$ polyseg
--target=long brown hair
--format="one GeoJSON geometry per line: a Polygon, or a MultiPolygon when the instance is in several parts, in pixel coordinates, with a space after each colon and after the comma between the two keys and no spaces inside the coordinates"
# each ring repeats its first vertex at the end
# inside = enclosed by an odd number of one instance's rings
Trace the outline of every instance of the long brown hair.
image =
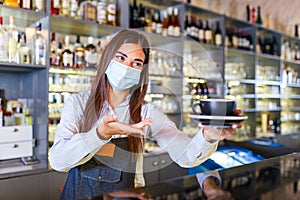
{"type": "MultiPolygon", "coordinates": [[[[110,62],[115,55],[122,44],[127,43],[132,43],[141,45],[143,49],[145,55],[145,59],[142,72],[141,73],[139,84],[135,86],[131,89],[132,94],[130,100],[129,105],[130,117],[132,122],[137,123],[141,121],[141,109],[144,102],[144,98],[146,94],[148,83],[148,72],[149,50],[149,45],[147,39],[141,34],[136,31],[130,30],[122,30],[115,35],[107,45],[103,52],[99,63],[97,67],[97,75],[95,76],[91,86],[91,93],[87,102],[84,112],[83,125],[81,131],[86,132],[90,130],[96,122],[100,115],[102,111],[103,105],[105,101],[108,101],[108,92],[110,86],[105,72],[110,62]]],[[[143,141],[141,137],[135,136],[129,136],[129,148],[131,152],[138,153],[142,152],[143,146],[143,141]]]]}

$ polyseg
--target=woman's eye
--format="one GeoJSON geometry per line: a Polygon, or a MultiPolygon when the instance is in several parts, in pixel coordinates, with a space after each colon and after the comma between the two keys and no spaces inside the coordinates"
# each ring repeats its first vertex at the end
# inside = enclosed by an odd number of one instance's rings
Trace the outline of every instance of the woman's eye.
{"type": "Polygon", "coordinates": [[[116,55],[116,58],[119,60],[124,61],[125,59],[125,57],[120,55],[116,55]]]}
{"type": "Polygon", "coordinates": [[[134,65],[136,67],[142,68],[143,67],[143,63],[139,62],[135,62],[134,65]]]}

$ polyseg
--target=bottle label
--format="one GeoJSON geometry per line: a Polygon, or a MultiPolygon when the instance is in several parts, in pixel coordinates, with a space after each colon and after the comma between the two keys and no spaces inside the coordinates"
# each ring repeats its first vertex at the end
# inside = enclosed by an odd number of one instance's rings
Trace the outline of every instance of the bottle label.
{"type": "Polygon", "coordinates": [[[168,28],[168,36],[173,36],[174,34],[174,26],[173,25],[169,25],[168,28]]]}
{"type": "Polygon", "coordinates": [[[205,31],[202,29],[200,29],[198,35],[199,33],[199,40],[202,41],[205,39],[205,31]]]}
{"type": "Polygon", "coordinates": [[[68,67],[72,67],[73,65],[73,54],[65,53],[64,53],[62,57],[63,61],[62,59],[63,65],[63,66],[68,67]]]}
{"type": "Polygon", "coordinates": [[[162,28],[162,24],[160,23],[156,23],[156,33],[158,34],[162,34],[163,29],[162,28]]]}
{"type": "Polygon", "coordinates": [[[72,15],[75,15],[76,13],[78,9],[78,6],[77,1],[71,1],[70,11],[73,13],[75,13],[75,14],[72,15]]]}
{"type": "Polygon", "coordinates": [[[85,51],[85,55],[86,67],[96,67],[96,66],[98,59],[98,54],[95,52],[85,51]]]}
{"type": "Polygon", "coordinates": [[[44,8],[44,1],[42,0],[35,0],[35,4],[38,11],[42,11],[44,8]]]}
{"type": "Polygon", "coordinates": [[[17,42],[14,38],[10,38],[8,41],[8,54],[13,57],[15,57],[17,50],[17,42]]]}
{"type": "Polygon", "coordinates": [[[24,0],[22,3],[22,7],[26,9],[30,9],[30,0],[24,0]]]}
{"type": "Polygon", "coordinates": [[[115,15],[116,13],[116,5],[114,4],[109,4],[107,7],[107,12],[112,15],[115,15]]]}
{"type": "Polygon", "coordinates": [[[97,19],[96,20],[97,15],[96,14],[97,10],[96,7],[92,6],[93,5],[88,5],[86,11],[87,16],[86,14],[86,16],[88,20],[96,21],[97,19]]]}
{"type": "Polygon", "coordinates": [[[205,37],[206,41],[211,41],[212,37],[212,32],[210,31],[205,31],[205,37]]]}
{"type": "Polygon", "coordinates": [[[59,8],[60,0],[53,0],[53,7],[58,9],[59,8]]]}
{"type": "Polygon", "coordinates": [[[108,17],[107,15],[107,20],[110,22],[115,22],[116,20],[116,15],[115,17],[116,13],[116,5],[114,4],[109,4],[107,7],[108,17]]]}
{"type": "Polygon", "coordinates": [[[173,32],[173,36],[178,37],[182,36],[181,35],[180,31],[180,27],[179,26],[175,26],[173,32]]]}
{"type": "Polygon", "coordinates": [[[216,45],[220,46],[221,44],[222,46],[222,35],[221,34],[217,34],[215,38],[215,41],[216,45]]]}

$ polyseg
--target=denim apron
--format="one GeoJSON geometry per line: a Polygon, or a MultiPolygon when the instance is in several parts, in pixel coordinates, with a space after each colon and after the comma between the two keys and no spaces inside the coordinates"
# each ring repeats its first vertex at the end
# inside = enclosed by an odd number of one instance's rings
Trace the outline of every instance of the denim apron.
{"type": "Polygon", "coordinates": [[[106,156],[95,155],[92,159],[85,163],[79,166],[73,168],[69,171],[68,175],[61,198],[63,200],[88,199],[102,199],[99,197],[106,193],[114,191],[122,190],[134,187],[134,182],[136,163],[133,153],[129,152],[129,148],[128,137],[122,138],[112,139],[110,142],[116,145],[115,148],[114,153],[112,157],[106,156]]]}

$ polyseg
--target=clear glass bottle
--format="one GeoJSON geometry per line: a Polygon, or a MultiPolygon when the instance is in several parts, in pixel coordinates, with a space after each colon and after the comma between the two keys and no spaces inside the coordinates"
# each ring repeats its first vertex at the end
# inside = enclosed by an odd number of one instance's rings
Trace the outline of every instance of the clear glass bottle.
{"type": "Polygon", "coordinates": [[[10,16],[10,22],[7,31],[6,49],[6,51],[8,62],[17,62],[17,43],[18,33],[15,28],[15,23],[14,18],[15,20],[14,16],[10,16]]]}
{"type": "Polygon", "coordinates": [[[1,62],[5,62],[7,61],[7,57],[5,49],[6,43],[5,45],[6,41],[5,43],[6,39],[6,32],[4,28],[3,27],[3,18],[4,17],[0,16],[0,60],[1,62]]]}
{"type": "Polygon", "coordinates": [[[75,41],[75,46],[73,54],[74,63],[73,66],[75,68],[84,68],[84,59],[85,61],[84,55],[85,51],[82,44],[81,44],[80,40],[80,36],[78,35],[77,35],[76,42],[75,41]]]}
{"type": "Polygon", "coordinates": [[[18,61],[16,61],[20,64],[24,63],[29,64],[31,64],[32,56],[32,52],[30,48],[26,43],[26,34],[23,32],[22,31],[19,35],[19,41],[17,46],[18,52],[18,61]]]}
{"type": "Polygon", "coordinates": [[[96,47],[93,43],[94,40],[92,36],[91,35],[88,39],[88,45],[86,45],[85,50],[85,65],[87,68],[91,68],[94,67],[95,69],[98,60],[98,56],[97,52],[96,47]]]}
{"type": "Polygon", "coordinates": [[[44,37],[41,32],[42,30],[42,24],[39,22],[38,21],[36,28],[36,33],[34,37],[34,47],[33,51],[34,57],[34,64],[37,65],[45,65],[46,63],[46,41],[44,37]]]}
{"type": "Polygon", "coordinates": [[[40,12],[44,12],[45,5],[45,1],[43,0],[35,0],[34,4],[35,2],[35,6],[34,9],[35,7],[35,11],[40,12]]]}

